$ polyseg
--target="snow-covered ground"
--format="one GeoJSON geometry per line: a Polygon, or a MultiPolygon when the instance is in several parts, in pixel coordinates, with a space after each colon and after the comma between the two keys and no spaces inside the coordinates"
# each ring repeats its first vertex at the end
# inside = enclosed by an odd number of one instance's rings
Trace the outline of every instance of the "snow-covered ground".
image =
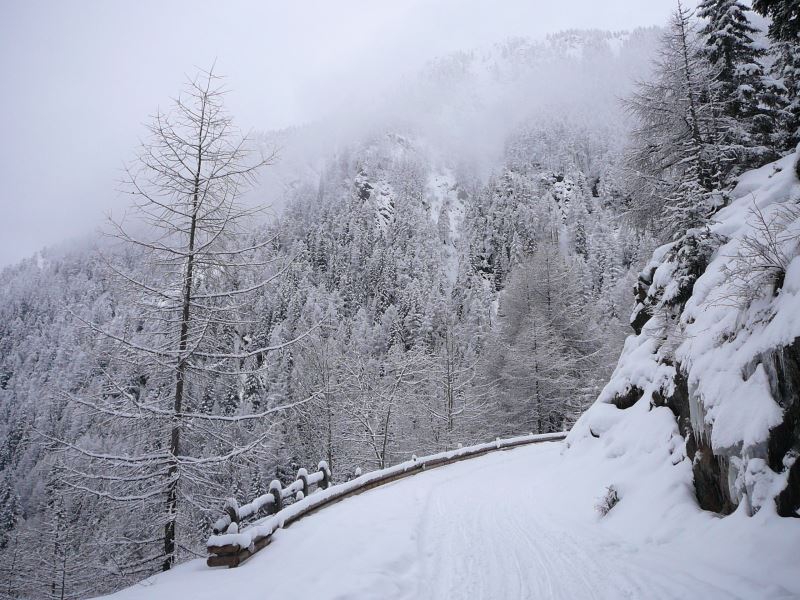
{"type": "Polygon", "coordinates": [[[109,597],[116,600],[312,598],[321,599],[493,599],[545,598],[644,599],[674,598],[733,599],[800,598],[800,520],[779,518],[767,509],[749,518],[741,511],[723,519],[698,509],[691,493],[689,465],[672,467],[664,440],[641,440],[640,454],[621,452],[607,440],[583,437],[569,448],[562,442],[545,443],[492,454],[426,472],[343,501],[276,533],[272,544],[237,569],[209,569],[198,559],[109,597]],[[602,519],[594,506],[608,485],[617,485],[622,500],[602,519]],[[627,481],[640,482],[629,489],[627,481]]]}

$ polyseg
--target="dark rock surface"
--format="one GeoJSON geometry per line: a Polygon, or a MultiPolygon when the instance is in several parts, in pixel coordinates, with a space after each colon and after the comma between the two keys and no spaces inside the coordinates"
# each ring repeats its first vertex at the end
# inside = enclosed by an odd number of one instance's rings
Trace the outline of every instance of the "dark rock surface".
{"type": "Polygon", "coordinates": [[[665,397],[660,394],[654,394],[653,401],[654,406],[667,406],[675,416],[680,432],[686,441],[686,456],[691,460],[696,498],[701,508],[723,514],[729,514],[737,507],[730,494],[727,482],[729,466],[727,458],[715,455],[707,441],[705,431],[695,432],[691,424],[688,384],[687,378],[678,363],[676,370],[673,393],[665,397]]]}
{"type": "Polygon", "coordinates": [[[767,448],[767,462],[772,471],[781,472],[794,460],[789,469],[787,486],[776,498],[777,511],[782,516],[800,517],[797,512],[800,507],[800,434],[800,338],[796,338],[793,343],[758,356],[752,367],[762,364],[768,377],[773,398],[784,411],[783,421],[770,431],[767,448]]]}
{"type": "Polygon", "coordinates": [[[615,396],[612,401],[613,405],[620,409],[627,409],[631,407],[642,398],[644,391],[638,387],[632,385],[624,394],[615,396]]]}

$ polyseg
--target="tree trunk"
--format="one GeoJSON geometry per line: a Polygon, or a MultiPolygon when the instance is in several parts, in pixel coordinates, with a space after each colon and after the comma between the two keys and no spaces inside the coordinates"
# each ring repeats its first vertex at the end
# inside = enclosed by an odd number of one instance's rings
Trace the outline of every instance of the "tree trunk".
{"type": "Polygon", "coordinates": [[[197,151],[197,165],[195,174],[187,257],[184,279],[178,361],[176,367],[176,381],[173,405],[173,419],[170,440],[170,453],[172,461],[168,470],[167,505],[167,521],[165,525],[164,540],[165,559],[162,570],[168,570],[176,563],[176,524],[178,504],[178,458],[180,450],[181,418],[185,386],[186,366],[190,319],[191,315],[191,301],[193,285],[194,254],[201,172],[202,166],[205,111],[205,101],[201,112],[197,151]]]}
{"type": "Polygon", "coordinates": [[[701,155],[703,143],[702,135],[700,128],[697,106],[697,101],[695,97],[694,81],[689,56],[689,51],[687,38],[688,34],[686,30],[686,17],[680,2],[678,3],[679,11],[678,20],[680,31],[681,52],[684,65],[684,75],[687,99],[689,104],[689,116],[691,123],[691,135],[695,153],[696,153],[695,159],[698,179],[703,187],[707,190],[711,188],[708,182],[701,155]]]}

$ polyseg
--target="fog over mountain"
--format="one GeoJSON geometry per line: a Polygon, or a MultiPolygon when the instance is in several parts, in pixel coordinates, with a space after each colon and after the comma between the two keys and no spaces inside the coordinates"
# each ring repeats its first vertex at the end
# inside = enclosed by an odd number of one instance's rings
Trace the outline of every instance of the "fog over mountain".
{"type": "Polygon", "coordinates": [[[570,28],[626,29],[663,23],[673,5],[667,0],[631,4],[620,0],[602,4],[582,0],[570,0],[556,9],[544,2],[505,1],[501,7],[482,0],[426,2],[378,3],[355,0],[344,3],[229,2],[224,8],[204,3],[144,1],[122,7],[95,0],[72,5],[42,1],[5,4],[0,22],[0,64],[9,79],[8,92],[0,100],[6,123],[6,142],[0,150],[0,174],[7,183],[0,204],[8,216],[0,226],[0,264],[5,265],[35,252],[39,247],[93,231],[108,208],[121,206],[116,191],[121,169],[144,130],[142,125],[157,106],[166,106],[184,75],[197,67],[208,68],[215,60],[231,90],[228,102],[241,128],[262,131],[300,125],[334,114],[357,120],[363,111],[375,111],[406,77],[413,77],[426,62],[459,51],[471,51],[518,35],[541,40],[547,34],[570,28]]]}

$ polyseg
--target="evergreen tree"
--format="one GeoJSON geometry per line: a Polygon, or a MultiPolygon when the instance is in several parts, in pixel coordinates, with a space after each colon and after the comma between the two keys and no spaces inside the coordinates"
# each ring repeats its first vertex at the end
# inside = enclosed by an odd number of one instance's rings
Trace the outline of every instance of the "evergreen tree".
{"type": "Polygon", "coordinates": [[[753,9],[762,14],[771,18],[771,22],[769,30],[770,36],[776,41],[783,41],[797,44],[800,39],[800,4],[795,0],[753,0],[753,9]]]}
{"type": "Polygon", "coordinates": [[[5,600],[13,600],[39,597],[38,581],[32,580],[29,574],[35,567],[39,559],[39,554],[37,550],[38,536],[26,527],[18,527],[8,536],[6,545],[0,552],[0,599],[5,600]]]}
{"type": "Polygon", "coordinates": [[[756,167],[775,158],[775,148],[780,146],[780,115],[784,102],[781,96],[781,86],[771,78],[766,76],[763,61],[767,51],[754,40],[759,30],[751,24],[747,16],[747,7],[738,0],[702,0],[697,13],[708,21],[700,33],[705,40],[709,59],[716,72],[713,88],[724,107],[724,116],[721,135],[729,144],[739,146],[737,160],[742,167],[756,167]]]}
{"type": "Polygon", "coordinates": [[[771,71],[777,98],[771,102],[780,107],[779,147],[783,150],[790,151],[800,142],[800,4],[795,0],[754,0],[753,5],[754,10],[770,18],[769,35],[773,43],[774,62],[771,71]]]}
{"type": "Polygon", "coordinates": [[[703,0],[698,7],[698,15],[708,21],[700,33],[704,37],[709,60],[715,71],[715,80],[712,87],[722,102],[725,110],[724,135],[730,142],[741,146],[739,162],[746,166],[759,166],[774,157],[768,149],[773,146],[777,115],[776,106],[769,100],[774,97],[774,91],[767,89],[771,84],[765,76],[762,60],[766,53],[764,49],[757,45],[753,37],[759,32],[750,22],[747,16],[747,7],[738,0],[703,0]]]}
{"type": "Polygon", "coordinates": [[[22,518],[22,508],[13,482],[8,472],[0,483],[0,550],[6,547],[9,537],[22,518]]]}
{"type": "Polygon", "coordinates": [[[715,207],[711,192],[721,187],[732,167],[736,151],[721,138],[721,106],[717,92],[708,85],[713,79],[713,70],[700,44],[689,10],[681,8],[674,13],[669,29],[663,37],[652,80],[639,83],[637,90],[626,104],[639,123],[633,133],[633,143],[628,156],[628,164],[636,176],[632,177],[635,218],[644,224],[656,222],[658,228],[672,235],[679,235],[688,228],[701,226],[715,207]]]}
{"type": "Polygon", "coordinates": [[[776,99],[772,102],[780,107],[779,118],[780,127],[778,143],[780,148],[785,151],[792,151],[800,141],[800,40],[789,41],[780,40],[773,43],[773,51],[775,58],[772,68],[776,91],[776,99]]]}
{"type": "Polygon", "coordinates": [[[96,577],[98,557],[87,551],[84,530],[88,515],[82,511],[80,503],[74,495],[69,494],[69,489],[62,480],[64,467],[56,464],[50,471],[45,488],[45,510],[40,524],[35,529],[37,537],[42,541],[38,555],[38,571],[39,597],[55,600],[62,600],[82,598],[101,588],[104,582],[96,577]]]}
{"type": "Polygon", "coordinates": [[[703,0],[698,7],[698,15],[709,22],[699,31],[704,37],[710,61],[716,68],[717,80],[723,92],[730,97],[729,108],[732,115],[738,116],[747,113],[747,106],[753,103],[752,92],[752,84],[760,74],[760,65],[758,61],[763,52],[755,47],[753,36],[758,30],[750,24],[746,14],[746,7],[738,0],[703,0]]]}

